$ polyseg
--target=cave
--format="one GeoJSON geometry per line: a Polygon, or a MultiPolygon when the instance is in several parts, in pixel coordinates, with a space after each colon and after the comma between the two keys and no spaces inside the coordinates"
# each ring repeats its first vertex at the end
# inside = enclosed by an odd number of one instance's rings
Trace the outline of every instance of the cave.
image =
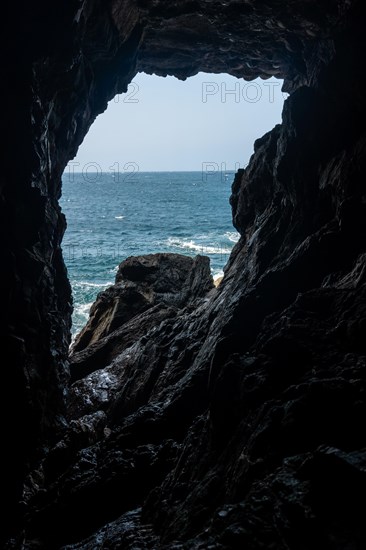
{"type": "Polygon", "coordinates": [[[3,486],[2,547],[12,549],[94,549],[98,548],[149,549],[364,549],[366,545],[365,515],[366,453],[365,421],[366,242],[364,62],[364,33],[361,1],[354,0],[228,1],[186,0],[90,0],[65,2],[8,5],[3,94],[3,162],[0,187],[2,276],[6,297],[2,306],[3,376],[2,422],[3,486]],[[60,246],[66,225],[59,206],[62,174],[96,117],[116,94],[123,93],[138,72],[185,79],[200,72],[229,74],[247,81],[275,77],[284,80],[283,91],[290,94],[285,103],[281,123],[256,141],[248,167],[237,171],[230,198],[234,224],[241,236],[230,257],[222,283],[205,298],[201,293],[206,267],[200,259],[194,264],[193,290],[199,288],[200,300],[175,309],[146,314],[151,325],[124,349],[115,332],[107,337],[109,349],[86,347],[80,360],[86,370],[77,372],[69,353],[72,298],[60,246]],[[102,380],[109,399],[98,399],[102,380]]]}

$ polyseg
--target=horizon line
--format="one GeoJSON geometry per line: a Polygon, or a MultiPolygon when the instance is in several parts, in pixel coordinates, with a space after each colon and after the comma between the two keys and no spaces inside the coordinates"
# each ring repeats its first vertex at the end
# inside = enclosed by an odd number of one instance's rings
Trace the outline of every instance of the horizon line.
{"type": "MultiPolygon", "coordinates": [[[[140,170],[142,171],[135,172],[135,174],[150,173],[174,173],[178,172],[183,173],[193,173],[191,172],[200,173],[204,172],[209,175],[210,174],[220,173],[222,170],[217,171],[209,172],[202,170],[140,170]]],[[[114,171],[103,171],[99,172],[97,171],[93,172],[88,170],[88,173],[93,174],[109,174],[113,175],[114,171]]],[[[228,169],[230,170],[225,170],[226,173],[234,173],[238,170],[228,169]]],[[[76,174],[84,174],[84,172],[75,170],[71,173],[76,174]]],[[[66,167],[62,175],[66,172],[67,168],[66,167]]],[[[121,173],[128,173],[126,172],[118,172],[121,173]]]]}

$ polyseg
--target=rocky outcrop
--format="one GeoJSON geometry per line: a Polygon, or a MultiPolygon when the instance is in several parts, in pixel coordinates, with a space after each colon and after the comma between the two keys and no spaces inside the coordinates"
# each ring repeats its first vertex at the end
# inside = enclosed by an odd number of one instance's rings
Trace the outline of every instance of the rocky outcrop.
{"type": "Polygon", "coordinates": [[[74,381],[109,364],[122,350],[127,349],[141,338],[146,339],[149,332],[157,327],[164,319],[173,317],[179,309],[196,306],[214,287],[210,267],[209,258],[198,255],[194,259],[183,255],[163,253],[134,257],[130,257],[120,264],[116,277],[116,284],[100,294],[91,309],[88,323],[77,337],[72,349],[70,360],[71,379],[74,381]]]}
{"type": "Polygon", "coordinates": [[[73,354],[80,351],[108,335],[138,315],[159,304],[179,308],[193,303],[199,298],[203,297],[213,286],[213,280],[210,272],[209,261],[207,257],[198,256],[194,259],[182,255],[165,253],[148,255],[128,258],[119,265],[116,277],[116,284],[100,294],[91,309],[88,323],[78,335],[73,345],[73,354]]]}
{"type": "Polygon", "coordinates": [[[82,2],[16,5],[8,27],[15,28],[4,61],[8,85],[4,87],[5,158],[0,185],[2,267],[5,289],[1,332],[10,361],[3,373],[4,502],[2,537],[6,548],[183,548],[307,549],[311,547],[365,549],[366,539],[362,501],[365,487],[365,275],[365,69],[362,54],[365,44],[361,1],[228,2],[139,0],[105,2],[90,0],[82,2]],[[183,309],[158,303],[111,331],[103,322],[97,340],[83,350],[85,371],[70,385],[67,362],[71,301],[60,245],[65,224],[58,205],[61,174],[68,160],[72,158],[95,117],[106,108],[108,100],[125,89],[138,70],[185,78],[201,70],[230,73],[245,78],[280,76],[291,94],[285,105],[282,124],[258,140],[249,166],[236,174],[231,201],[234,224],[241,234],[228,263],[222,283],[205,299],[183,309]]]}

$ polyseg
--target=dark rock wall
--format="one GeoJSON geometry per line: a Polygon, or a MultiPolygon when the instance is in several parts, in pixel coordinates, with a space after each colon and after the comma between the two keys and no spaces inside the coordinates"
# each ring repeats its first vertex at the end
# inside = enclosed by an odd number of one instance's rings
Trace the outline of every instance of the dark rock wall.
{"type": "Polygon", "coordinates": [[[361,1],[228,2],[140,0],[106,2],[91,0],[9,6],[9,31],[18,22],[7,45],[5,62],[3,166],[0,183],[0,211],[3,289],[2,336],[7,359],[3,367],[4,501],[8,503],[3,529],[3,538],[13,535],[8,547],[28,547],[55,548],[85,539],[77,548],[96,548],[101,541],[110,547],[171,548],[365,548],[366,538],[363,525],[364,507],[355,504],[365,489],[365,316],[365,88],[364,35],[361,1]],[[124,349],[110,352],[113,361],[69,387],[67,359],[71,305],[71,296],[60,248],[65,222],[58,205],[62,174],[93,121],[114,94],[124,91],[138,70],[187,78],[200,70],[229,73],[244,78],[279,76],[291,94],[284,107],[283,123],[258,140],[249,167],[236,175],[232,193],[233,220],[243,236],[232,253],[223,282],[211,298],[200,307],[162,315],[156,329],[124,349]]]}

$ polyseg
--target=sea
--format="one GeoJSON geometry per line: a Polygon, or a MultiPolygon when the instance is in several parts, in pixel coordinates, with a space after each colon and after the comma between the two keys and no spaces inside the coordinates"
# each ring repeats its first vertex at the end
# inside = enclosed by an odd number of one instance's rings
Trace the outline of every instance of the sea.
{"type": "Polygon", "coordinates": [[[76,173],[66,170],[63,176],[63,190],[60,204],[67,221],[67,228],[62,245],[64,258],[72,288],[74,306],[72,332],[74,338],[87,322],[90,308],[99,293],[114,283],[118,266],[126,257],[161,252],[181,253],[193,257],[198,254],[207,255],[210,259],[211,270],[214,278],[221,276],[231,250],[239,236],[232,224],[232,216],[229,201],[234,172],[136,172],[132,170],[124,174],[93,172],[76,173]]]}

